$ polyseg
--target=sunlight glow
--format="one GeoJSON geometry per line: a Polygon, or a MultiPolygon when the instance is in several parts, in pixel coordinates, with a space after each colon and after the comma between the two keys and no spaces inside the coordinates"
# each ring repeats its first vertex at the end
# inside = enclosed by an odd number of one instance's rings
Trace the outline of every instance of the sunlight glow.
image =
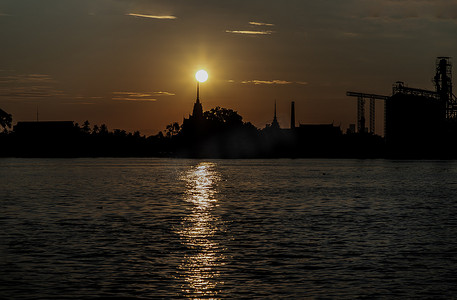
{"type": "Polygon", "coordinates": [[[207,82],[208,77],[208,73],[204,70],[201,70],[197,71],[197,72],[195,76],[198,82],[199,81],[201,83],[205,82],[206,80],[207,82]]]}
{"type": "Polygon", "coordinates": [[[184,297],[210,298],[214,298],[220,291],[220,286],[224,284],[219,277],[221,276],[221,268],[225,263],[225,258],[223,254],[224,247],[221,244],[218,236],[224,232],[224,224],[218,215],[214,213],[218,205],[218,191],[217,186],[221,178],[216,164],[207,162],[202,162],[197,165],[190,168],[181,178],[186,184],[186,192],[185,201],[188,205],[188,214],[182,218],[182,222],[178,228],[177,232],[180,236],[182,244],[187,248],[192,250],[185,254],[179,267],[179,276],[186,283],[182,285],[182,292],[184,297]]]}

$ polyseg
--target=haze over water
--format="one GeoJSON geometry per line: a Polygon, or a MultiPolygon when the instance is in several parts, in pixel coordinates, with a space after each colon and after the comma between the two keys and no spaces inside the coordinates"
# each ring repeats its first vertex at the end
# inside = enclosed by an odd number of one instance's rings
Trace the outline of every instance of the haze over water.
{"type": "Polygon", "coordinates": [[[71,299],[109,297],[152,298],[314,298],[318,297],[339,298],[371,297],[402,298],[452,298],[456,294],[457,268],[456,252],[457,248],[457,163],[452,161],[326,160],[206,160],[97,158],[93,159],[0,159],[0,298],[12,299],[39,298],[71,299]]]}

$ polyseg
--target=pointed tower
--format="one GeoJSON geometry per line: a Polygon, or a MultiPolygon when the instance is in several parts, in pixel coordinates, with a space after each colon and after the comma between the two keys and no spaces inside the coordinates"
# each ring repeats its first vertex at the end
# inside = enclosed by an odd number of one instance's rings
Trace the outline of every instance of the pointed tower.
{"type": "Polygon", "coordinates": [[[200,103],[199,94],[199,82],[197,82],[197,98],[195,104],[194,102],[192,117],[195,119],[203,119],[203,113],[202,104],[200,103]]]}
{"type": "Polygon", "coordinates": [[[276,101],[275,99],[274,108],[274,117],[273,121],[271,125],[271,128],[280,129],[280,126],[277,120],[276,107],[276,101]]]}

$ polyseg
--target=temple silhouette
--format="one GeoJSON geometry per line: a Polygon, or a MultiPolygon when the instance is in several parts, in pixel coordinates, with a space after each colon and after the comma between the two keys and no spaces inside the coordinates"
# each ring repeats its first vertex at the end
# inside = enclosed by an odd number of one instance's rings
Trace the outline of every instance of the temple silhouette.
{"type": "Polygon", "coordinates": [[[122,156],[157,156],[180,157],[223,158],[331,157],[345,158],[372,158],[457,159],[457,100],[452,90],[452,66],[450,57],[437,57],[434,80],[435,90],[430,90],[408,87],[402,80],[393,84],[391,96],[349,91],[345,95],[357,98],[357,115],[356,124],[351,124],[345,134],[340,127],[333,124],[296,124],[295,101],[290,102],[290,126],[282,129],[277,114],[277,104],[276,99],[273,107],[272,122],[260,130],[246,121],[235,110],[217,107],[204,112],[200,96],[200,87],[198,82],[196,97],[191,114],[180,124],[175,122],[167,126],[165,131],[149,137],[141,136],[139,132],[130,133],[117,129],[110,132],[104,124],[91,127],[88,120],[81,126],[72,121],[47,121],[17,122],[12,131],[6,129],[11,126],[11,115],[3,111],[0,116],[4,130],[0,135],[0,141],[9,147],[0,148],[0,156],[39,157],[122,156]],[[384,105],[384,137],[375,134],[376,101],[382,101],[384,105]],[[369,118],[366,118],[365,103],[369,100],[369,118]]]}
{"type": "Polygon", "coordinates": [[[202,104],[200,100],[200,86],[197,82],[197,94],[195,102],[193,106],[192,114],[187,118],[183,118],[182,130],[184,130],[184,134],[190,138],[188,139],[193,139],[194,141],[190,140],[187,142],[193,142],[200,139],[205,133],[205,122],[203,114],[203,108],[202,104]]]}

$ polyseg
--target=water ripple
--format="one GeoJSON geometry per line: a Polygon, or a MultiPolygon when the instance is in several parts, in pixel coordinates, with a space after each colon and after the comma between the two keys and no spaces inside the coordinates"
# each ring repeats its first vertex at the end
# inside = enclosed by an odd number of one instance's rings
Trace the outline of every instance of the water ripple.
{"type": "Polygon", "coordinates": [[[457,163],[452,161],[319,160],[235,160],[209,161],[158,159],[0,159],[0,299],[104,299],[199,298],[212,299],[243,298],[454,298],[456,293],[457,269],[457,163]]]}

